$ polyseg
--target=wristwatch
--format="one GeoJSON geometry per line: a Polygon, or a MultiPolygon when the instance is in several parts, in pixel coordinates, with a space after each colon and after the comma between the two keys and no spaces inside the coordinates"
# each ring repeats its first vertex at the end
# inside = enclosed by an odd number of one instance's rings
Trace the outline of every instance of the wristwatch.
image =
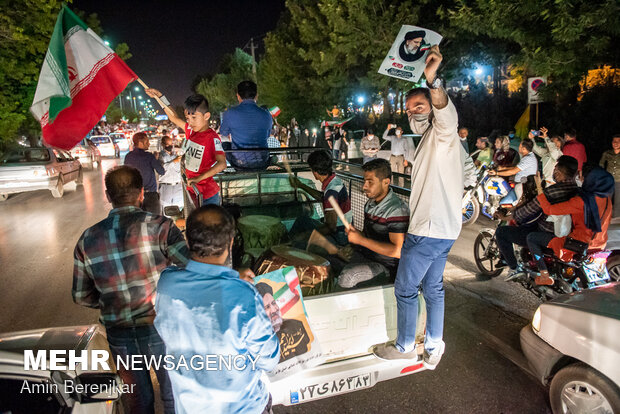
{"type": "Polygon", "coordinates": [[[429,89],[437,89],[441,87],[442,86],[442,82],[440,78],[437,76],[436,76],[433,81],[429,83],[427,80],[427,85],[429,89]]]}

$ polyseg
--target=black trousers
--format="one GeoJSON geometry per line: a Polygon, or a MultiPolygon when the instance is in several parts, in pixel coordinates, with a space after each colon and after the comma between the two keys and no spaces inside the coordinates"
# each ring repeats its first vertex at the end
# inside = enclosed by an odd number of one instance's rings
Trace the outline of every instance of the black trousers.
{"type": "Polygon", "coordinates": [[[153,214],[161,215],[161,210],[160,197],[158,192],[147,192],[145,191],[144,195],[144,199],[142,205],[142,209],[153,214]]]}

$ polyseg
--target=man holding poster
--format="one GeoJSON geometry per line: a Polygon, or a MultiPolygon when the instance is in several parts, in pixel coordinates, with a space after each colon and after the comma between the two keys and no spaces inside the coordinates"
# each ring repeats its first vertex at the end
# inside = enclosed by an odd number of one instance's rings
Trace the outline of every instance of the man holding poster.
{"type": "Polygon", "coordinates": [[[444,303],[443,274],[448,254],[461,229],[462,218],[461,201],[463,186],[463,167],[466,154],[457,132],[458,118],[456,109],[443,88],[437,72],[442,59],[438,46],[433,46],[426,58],[424,72],[428,88],[414,88],[406,94],[406,109],[412,131],[422,135],[412,163],[409,228],[401,252],[401,257],[394,286],[397,303],[397,341],[375,346],[373,351],[377,357],[387,360],[417,358],[415,336],[418,311],[418,291],[423,289],[427,310],[427,326],[424,347],[423,364],[428,369],[435,369],[446,347],[443,341],[444,303]]]}

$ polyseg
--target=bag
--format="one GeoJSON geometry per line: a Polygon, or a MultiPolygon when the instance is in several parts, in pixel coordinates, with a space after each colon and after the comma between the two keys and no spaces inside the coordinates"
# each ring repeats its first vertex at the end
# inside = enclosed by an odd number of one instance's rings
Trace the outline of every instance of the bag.
{"type": "Polygon", "coordinates": [[[550,221],[554,223],[554,233],[556,237],[564,237],[569,235],[572,229],[572,220],[570,215],[549,215],[546,221],[550,221]]]}
{"type": "Polygon", "coordinates": [[[563,249],[571,251],[582,256],[586,255],[588,247],[589,247],[589,243],[577,240],[570,237],[567,237],[564,243],[563,249]]]}

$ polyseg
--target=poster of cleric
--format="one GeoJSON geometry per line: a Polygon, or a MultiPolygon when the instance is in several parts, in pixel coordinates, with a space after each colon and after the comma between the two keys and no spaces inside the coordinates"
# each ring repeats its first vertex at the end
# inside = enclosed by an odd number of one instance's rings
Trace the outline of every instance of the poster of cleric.
{"type": "Polygon", "coordinates": [[[432,46],[437,45],[441,42],[442,36],[435,32],[430,30],[415,26],[407,25],[403,25],[395,41],[392,45],[378,72],[381,74],[417,83],[423,73],[425,66],[425,60],[429,50],[432,46]]]}
{"type": "Polygon", "coordinates": [[[254,277],[254,285],[262,297],[267,314],[279,339],[280,345],[280,362],[269,375],[272,379],[276,380],[317,365],[321,364],[324,360],[319,344],[312,332],[304,305],[298,276],[294,267],[288,267],[254,277]]]}

